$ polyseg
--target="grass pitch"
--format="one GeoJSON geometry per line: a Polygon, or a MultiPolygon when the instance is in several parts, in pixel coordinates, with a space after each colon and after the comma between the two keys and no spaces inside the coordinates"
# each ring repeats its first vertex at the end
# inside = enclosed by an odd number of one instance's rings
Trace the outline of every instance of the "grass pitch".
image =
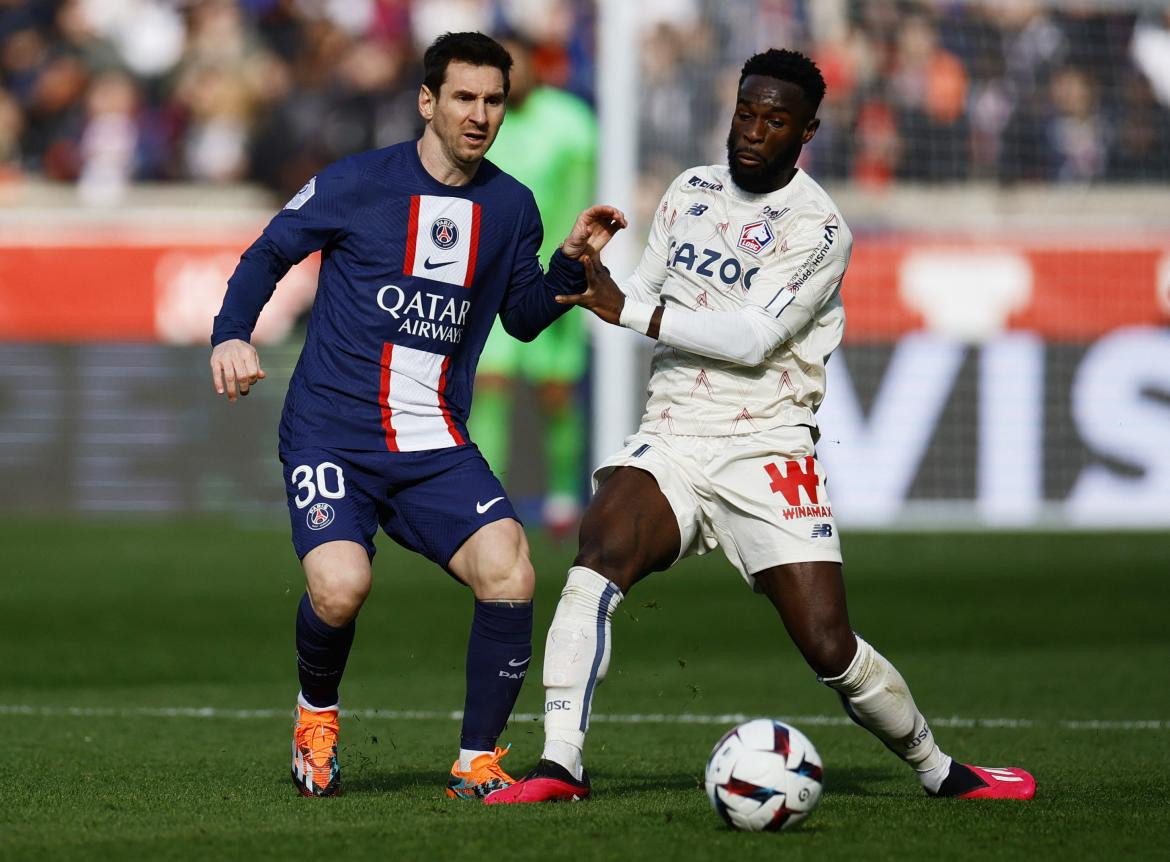
{"type": "MultiPolygon", "coordinates": [[[[292,703],[297,689],[291,627],[303,580],[283,529],[248,529],[228,523],[68,524],[25,521],[7,524],[0,592],[0,717],[7,770],[0,787],[0,859],[162,859],[302,858],[441,859],[907,859],[1169,858],[1170,699],[1164,681],[1170,658],[1170,541],[1156,534],[846,534],[845,547],[853,624],[901,668],[946,751],[978,764],[1025,766],[1038,775],[1039,795],[1032,803],[977,803],[926,799],[908,770],[862,730],[841,722],[836,698],[806,670],[764,598],[752,595],[717,553],[640,584],[617,610],[611,676],[597,694],[587,756],[596,798],[579,805],[491,808],[444,799],[442,789],[457,746],[465,651],[470,595],[425,561],[383,542],[343,690],[342,750],[345,797],[303,801],[287,778],[292,703]],[[819,809],[800,829],[775,835],[730,832],[710,809],[700,783],[706,756],[727,725],[723,713],[786,717],[811,736],[826,762],[826,791],[819,809]]],[[[538,581],[535,668],[571,551],[535,540],[538,581]]],[[[504,765],[521,774],[539,757],[540,722],[521,716],[504,733],[514,748],[504,765]]],[[[536,715],[542,706],[538,674],[523,690],[517,711],[536,715]]]]}

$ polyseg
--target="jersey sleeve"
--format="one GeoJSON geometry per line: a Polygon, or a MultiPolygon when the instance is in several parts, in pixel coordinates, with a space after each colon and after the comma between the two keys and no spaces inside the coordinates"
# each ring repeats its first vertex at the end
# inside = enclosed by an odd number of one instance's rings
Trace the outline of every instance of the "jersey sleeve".
{"type": "Polygon", "coordinates": [[[660,304],[661,289],[667,275],[670,240],[671,198],[677,181],[672,183],[663,196],[652,220],[646,246],[638,265],[630,276],[618,286],[630,301],[660,304]]]}
{"type": "Polygon", "coordinates": [[[212,345],[231,339],[249,339],[262,309],[287,271],[311,253],[322,249],[338,239],[345,229],[356,207],[357,170],[350,163],[342,162],[330,166],[309,181],[267,225],[261,235],[243,254],[228,284],[221,310],[213,322],[212,345]]]}
{"type": "Polygon", "coordinates": [[[515,261],[509,284],[499,314],[504,330],[521,341],[531,341],[545,328],[572,307],[555,302],[555,295],[581,293],[586,285],[584,268],[581,263],[565,256],[559,248],[551,255],[547,273],[542,270],[539,260],[539,251],[543,238],[543,229],[534,199],[529,192],[521,216],[515,261]]]}
{"type": "Polygon", "coordinates": [[[815,222],[787,237],[787,249],[757,275],[748,302],[763,309],[780,324],[785,340],[803,329],[813,318],[838,292],[851,256],[852,237],[848,228],[836,214],[832,213],[819,222],[815,222]]]}
{"type": "Polygon", "coordinates": [[[780,345],[798,333],[837,295],[850,257],[852,241],[849,231],[835,215],[823,222],[789,237],[786,252],[756,277],[748,303],[738,311],[695,311],[673,308],[665,310],[660,322],[659,341],[701,355],[745,365],[757,365],[780,345]]]}

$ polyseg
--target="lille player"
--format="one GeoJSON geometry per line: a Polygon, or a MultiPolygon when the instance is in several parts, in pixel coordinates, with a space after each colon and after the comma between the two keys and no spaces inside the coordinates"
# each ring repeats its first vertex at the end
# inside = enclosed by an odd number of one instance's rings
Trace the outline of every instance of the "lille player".
{"type": "Polygon", "coordinates": [[[826,192],[795,164],[803,146],[813,138],[825,85],[818,68],[802,54],[772,49],[749,59],[743,68],[728,140],[728,166],[697,167],[680,174],[662,198],[641,263],[620,290],[594,256],[587,263],[588,291],[559,301],[588,308],[608,323],[622,325],[656,339],[648,403],[640,430],[593,474],[597,491],[581,523],[581,545],[548,633],[544,666],[546,743],[538,767],[518,782],[487,797],[488,804],[580,799],[591,793],[582,753],[595,688],[604,680],[610,662],[612,613],[634,583],[688,555],[705,553],[718,545],[751,586],[771,599],[791,637],[820,680],[838,692],[849,715],[913,768],[927,794],[942,797],[1031,799],[1036,781],[1020,768],[978,768],[955,761],[941,750],[895,666],[853,631],[846,608],[839,540],[815,443],[819,435],[814,416],[825,392],[825,362],[843,338],[844,316],[840,292],[853,241],[848,227],[826,192]]]}
{"type": "Polygon", "coordinates": [[[341,788],[337,751],[340,683],[354,636],[356,617],[370,590],[376,528],[442,567],[472,590],[475,600],[466,664],[467,689],[460,748],[446,791],[450,797],[477,798],[511,783],[496,743],[515,702],[530,661],[534,575],[524,534],[506,493],[469,437],[466,425],[476,363],[497,314],[511,336],[529,341],[567,310],[554,296],[579,292],[587,286],[581,256],[601,249],[626,222],[620,210],[598,205],[582,212],[544,274],[537,259],[544,232],[531,191],[484,159],[504,119],[511,59],[503,47],[482,33],[441,35],[425,52],[418,106],[426,126],[421,138],[342,159],[312,178],[243,254],[213,327],[211,365],[214,388],[233,402],[265,376],[249,338],[263,305],[288,269],[314,251],[322,250],[319,284],[303,350],[290,382],[280,427],[280,446],[295,548],[308,581],[295,621],[300,686],[294,727],[292,779],[305,796],[335,796],[341,788]]]}

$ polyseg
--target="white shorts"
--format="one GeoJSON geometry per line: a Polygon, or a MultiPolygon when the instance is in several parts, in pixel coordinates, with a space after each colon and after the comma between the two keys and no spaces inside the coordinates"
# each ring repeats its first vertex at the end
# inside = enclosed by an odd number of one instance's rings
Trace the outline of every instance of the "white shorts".
{"type": "Polygon", "coordinates": [[[779,565],[801,562],[842,562],[840,544],[828,494],[824,470],[816,458],[811,432],[806,426],[789,426],[762,432],[724,437],[702,437],[639,432],[627,439],[624,448],[593,471],[594,491],[619,466],[633,466],[653,475],[676,517],[681,538],[679,559],[692,555],[702,555],[720,545],[729,561],[755,589],[754,573],[779,565]]]}

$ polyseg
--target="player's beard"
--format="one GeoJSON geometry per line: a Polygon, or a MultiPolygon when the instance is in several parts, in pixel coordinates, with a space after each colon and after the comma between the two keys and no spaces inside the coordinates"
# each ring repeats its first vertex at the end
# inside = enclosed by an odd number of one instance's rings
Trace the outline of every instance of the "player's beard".
{"type": "Polygon", "coordinates": [[[731,178],[736,185],[744,191],[754,194],[768,193],[781,187],[791,169],[790,153],[779,153],[774,159],[761,162],[759,166],[749,169],[738,164],[734,157],[737,148],[735,130],[730,130],[727,142],[727,157],[731,178]]]}

